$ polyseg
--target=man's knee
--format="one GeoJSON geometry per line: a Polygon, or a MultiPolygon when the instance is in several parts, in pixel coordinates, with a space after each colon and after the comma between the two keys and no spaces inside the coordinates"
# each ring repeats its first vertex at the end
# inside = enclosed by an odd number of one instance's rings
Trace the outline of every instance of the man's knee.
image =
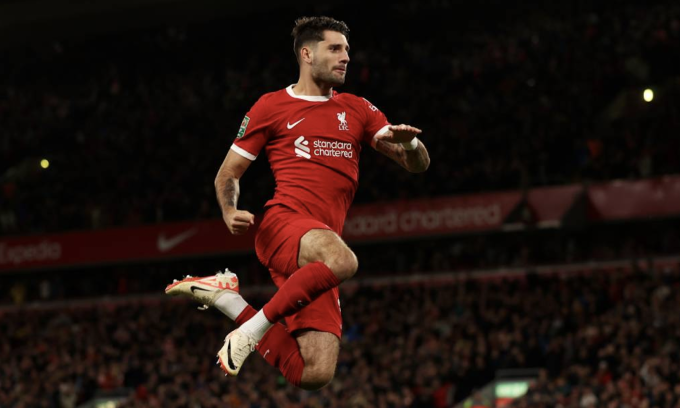
{"type": "Polygon", "coordinates": [[[344,281],[351,278],[358,271],[358,260],[355,254],[350,249],[346,249],[335,254],[324,261],[324,262],[333,272],[339,280],[344,281]]]}
{"type": "Polygon", "coordinates": [[[311,366],[305,365],[301,381],[300,387],[306,390],[313,391],[319,390],[329,384],[332,380],[334,378],[335,366],[331,367],[311,366]]]}
{"type": "Polygon", "coordinates": [[[342,281],[349,279],[355,274],[358,268],[358,261],[355,255],[338,235],[328,230],[314,229],[307,232],[300,240],[300,251],[298,257],[298,265],[301,267],[311,262],[321,261],[330,268],[333,273],[342,281]]]}

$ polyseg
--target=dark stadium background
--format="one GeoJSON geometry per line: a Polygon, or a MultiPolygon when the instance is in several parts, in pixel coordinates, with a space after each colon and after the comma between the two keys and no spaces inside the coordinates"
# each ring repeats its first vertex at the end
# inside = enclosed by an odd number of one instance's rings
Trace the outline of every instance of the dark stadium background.
{"type": "MultiPolygon", "coordinates": [[[[396,1],[389,4],[362,1],[235,2],[168,0],[120,1],[0,0],[0,407],[590,407],[680,407],[680,62],[680,5],[669,1],[396,1]],[[347,84],[338,90],[365,96],[394,122],[420,126],[433,162],[427,173],[412,176],[370,149],[362,151],[360,187],[344,233],[360,260],[359,274],[341,287],[345,331],[335,381],[318,393],[296,390],[258,357],[236,378],[224,378],[213,358],[233,324],[213,310],[198,312],[194,304],[164,297],[163,288],[175,277],[210,274],[226,267],[239,274],[246,300],[260,307],[275,288],[252,251],[252,235],[239,239],[227,235],[214,195],[213,180],[246,111],[261,94],[284,87],[298,79],[290,35],[295,17],[326,14],[347,22],[350,28],[351,59],[347,84]]],[[[263,155],[242,178],[240,207],[259,215],[274,186],[263,155]]]]}

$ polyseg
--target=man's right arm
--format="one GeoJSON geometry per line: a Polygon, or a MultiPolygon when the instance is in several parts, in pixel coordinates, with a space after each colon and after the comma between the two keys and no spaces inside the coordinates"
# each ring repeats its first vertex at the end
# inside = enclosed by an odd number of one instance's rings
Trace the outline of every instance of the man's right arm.
{"type": "Polygon", "coordinates": [[[216,192],[218,201],[220,205],[224,221],[232,234],[239,235],[244,234],[252,224],[254,226],[254,215],[247,211],[237,210],[237,204],[240,190],[239,181],[242,176],[250,165],[251,161],[242,156],[230,149],[218,172],[215,181],[216,192]]]}

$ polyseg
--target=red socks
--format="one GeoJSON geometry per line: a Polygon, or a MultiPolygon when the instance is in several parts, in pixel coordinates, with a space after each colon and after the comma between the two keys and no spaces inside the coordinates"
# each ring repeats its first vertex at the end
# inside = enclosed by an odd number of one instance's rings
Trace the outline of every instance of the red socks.
{"type": "MultiPolygon", "coordinates": [[[[276,323],[271,327],[260,341],[256,348],[258,351],[269,364],[279,369],[285,378],[294,386],[299,387],[301,383],[301,379],[304,367],[304,361],[300,353],[299,347],[297,342],[282,324],[276,323]]],[[[248,305],[235,320],[236,324],[240,326],[254,316],[257,312],[252,306],[248,305]]]]}
{"type": "MultiPolygon", "coordinates": [[[[282,318],[293,314],[331,288],[336,287],[341,283],[329,268],[323,262],[314,262],[306,265],[291,275],[267,304],[263,308],[265,317],[271,322],[275,323],[266,333],[259,342],[256,348],[266,361],[271,365],[279,369],[286,379],[292,384],[299,388],[304,367],[304,361],[301,355],[297,341],[291,335],[283,325],[277,322],[282,318]]],[[[247,306],[236,319],[236,324],[240,326],[258,313],[253,307],[247,306]]]]}
{"type": "Polygon", "coordinates": [[[292,315],[303,307],[309,304],[319,296],[328,290],[338,286],[341,282],[325,264],[321,262],[314,262],[306,265],[293,273],[279,289],[269,302],[264,306],[263,311],[266,318],[271,322],[278,322],[281,318],[292,315]]]}

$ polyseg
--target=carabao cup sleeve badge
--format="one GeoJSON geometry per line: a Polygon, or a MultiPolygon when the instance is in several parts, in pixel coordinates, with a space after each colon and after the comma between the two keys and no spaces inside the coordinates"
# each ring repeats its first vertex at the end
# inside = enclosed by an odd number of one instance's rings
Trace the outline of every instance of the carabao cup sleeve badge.
{"type": "Polygon", "coordinates": [[[247,116],[245,116],[241,124],[237,135],[237,139],[239,139],[243,137],[245,133],[250,120],[251,119],[247,116]]]}

